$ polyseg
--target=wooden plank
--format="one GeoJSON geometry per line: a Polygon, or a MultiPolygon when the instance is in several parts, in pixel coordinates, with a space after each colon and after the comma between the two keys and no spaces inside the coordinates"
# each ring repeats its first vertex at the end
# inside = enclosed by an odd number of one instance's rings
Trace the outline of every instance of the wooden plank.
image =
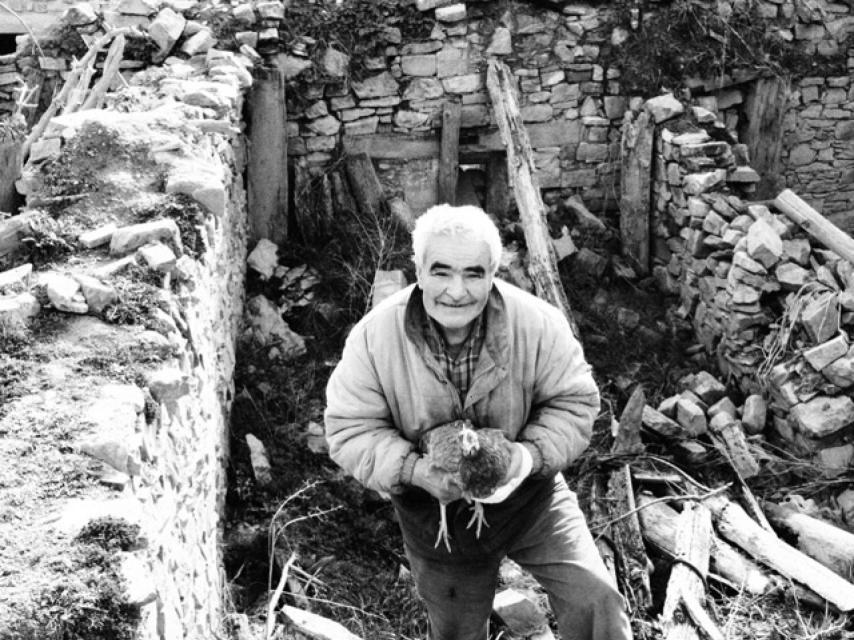
{"type": "Polygon", "coordinates": [[[621,568],[620,572],[623,583],[623,593],[629,601],[633,611],[645,611],[652,605],[652,598],[649,571],[651,565],[645,550],[635,501],[630,469],[627,464],[609,474],[606,501],[612,523],[611,530],[617,558],[621,568]]]}
{"type": "Polygon", "coordinates": [[[579,335],[565,291],[559,277],[556,258],[546,222],[546,211],[537,181],[533,152],[521,118],[512,82],[513,75],[505,64],[495,59],[489,59],[487,71],[487,86],[492,101],[494,113],[506,148],[508,172],[525,234],[529,258],[528,263],[529,275],[534,283],[538,296],[557,307],[564,313],[574,333],[579,335]]]}
{"type": "Polygon", "coordinates": [[[444,202],[452,205],[456,205],[456,195],[459,161],[459,142],[461,115],[461,103],[455,100],[444,102],[442,118],[441,149],[439,163],[439,202],[444,202]]]}
{"type": "Polygon", "coordinates": [[[490,153],[486,161],[486,198],[485,207],[487,212],[501,219],[509,215],[511,204],[511,190],[509,185],[506,160],[503,153],[490,153]]]}
{"type": "Polygon", "coordinates": [[[688,503],[677,520],[677,524],[674,559],[678,562],[672,568],[661,616],[664,636],[668,640],[675,640],[679,638],[700,638],[700,634],[681,616],[681,608],[683,604],[694,623],[703,630],[704,634],[714,640],[723,640],[723,636],[701,605],[705,598],[705,582],[708,572],[712,535],[711,513],[704,505],[688,503]]]}
{"type": "Polygon", "coordinates": [[[764,529],[738,505],[720,496],[716,496],[703,501],[711,510],[715,518],[717,529],[721,535],[762,563],[774,569],[785,577],[804,585],[822,597],[842,612],[854,611],[854,585],[813,559],[781,540],[774,534],[764,529]]]}
{"type": "Polygon", "coordinates": [[[785,189],[774,199],[774,206],[802,228],[813,237],[844,259],[854,264],[854,241],[851,237],[813,208],[789,189],[785,189]]]}
{"type": "Polygon", "coordinates": [[[647,111],[642,111],[634,121],[626,119],[623,124],[621,147],[621,170],[620,229],[623,252],[639,275],[647,275],[650,269],[650,223],[652,151],[655,125],[647,111]]]}
{"type": "Polygon", "coordinates": [[[782,170],[781,155],[783,140],[783,123],[789,96],[789,80],[778,77],[763,77],[750,84],[744,103],[744,111],[746,126],[742,132],[742,140],[747,145],[751,166],[761,176],[754,195],[758,198],[768,198],[779,192],[780,187],[785,185],[781,174],[782,170]]]}
{"type": "Polygon", "coordinates": [[[614,438],[611,449],[612,454],[628,454],[643,453],[644,445],[641,439],[642,414],[645,406],[645,395],[641,385],[637,385],[626,404],[620,417],[618,430],[614,438]]]}
{"type": "Polygon", "coordinates": [[[854,568],[854,534],[828,523],[800,512],[791,505],[782,505],[766,502],[763,506],[770,521],[782,529],[797,536],[797,548],[844,578],[851,576],[854,568]]]}
{"type": "Polygon", "coordinates": [[[22,153],[23,139],[10,139],[0,143],[0,212],[13,213],[17,210],[17,194],[14,183],[21,177],[22,163],[22,153]]]}
{"type": "Polygon", "coordinates": [[[255,78],[248,102],[248,122],[249,146],[247,174],[248,178],[247,193],[250,223],[250,236],[253,241],[265,238],[279,244],[288,238],[287,220],[288,216],[287,119],[285,100],[285,76],[283,70],[276,64],[256,69],[255,78]]]}
{"type": "Polygon", "coordinates": [[[749,448],[741,423],[724,413],[719,413],[709,422],[709,428],[713,435],[712,442],[725,458],[738,473],[741,478],[750,478],[759,474],[760,468],[749,448]]]}

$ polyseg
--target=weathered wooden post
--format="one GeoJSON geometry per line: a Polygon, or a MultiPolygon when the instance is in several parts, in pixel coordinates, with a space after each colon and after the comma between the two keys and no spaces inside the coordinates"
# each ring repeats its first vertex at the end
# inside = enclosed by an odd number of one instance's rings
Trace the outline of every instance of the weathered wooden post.
{"type": "Polygon", "coordinates": [[[248,201],[250,221],[250,235],[253,241],[266,238],[278,244],[287,239],[288,199],[287,145],[287,115],[285,101],[285,74],[278,64],[259,68],[249,99],[249,150],[248,173],[248,201]]]}
{"type": "Polygon", "coordinates": [[[633,268],[637,270],[639,275],[649,274],[650,264],[650,217],[651,195],[651,174],[653,139],[655,126],[648,112],[642,111],[634,120],[628,111],[623,123],[621,150],[620,225],[621,238],[624,255],[631,260],[633,268]]]}

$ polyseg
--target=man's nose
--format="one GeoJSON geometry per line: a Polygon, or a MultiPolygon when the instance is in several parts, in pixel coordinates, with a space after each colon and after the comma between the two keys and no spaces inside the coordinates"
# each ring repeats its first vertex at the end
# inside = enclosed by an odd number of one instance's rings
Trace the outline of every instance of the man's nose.
{"type": "Polygon", "coordinates": [[[466,292],[465,285],[462,277],[458,276],[453,276],[448,284],[446,291],[448,295],[456,299],[460,299],[465,296],[466,292]]]}

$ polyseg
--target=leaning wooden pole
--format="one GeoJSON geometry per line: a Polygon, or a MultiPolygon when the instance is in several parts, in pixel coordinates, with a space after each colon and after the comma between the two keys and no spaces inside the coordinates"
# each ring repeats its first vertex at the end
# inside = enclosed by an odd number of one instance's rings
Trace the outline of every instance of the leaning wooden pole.
{"type": "Polygon", "coordinates": [[[854,264],[854,239],[813,208],[789,189],[785,189],[774,199],[774,205],[790,219],[797,224],[813,237],[846,260],[854,264]]]}
{"type": "Polygon", "coordinates": [[[557,262],[546,222],[546,212],[536,175],[533,151],[521,118],[509,68],[503,63],[495,59],[489,59],[487,73],[487,84],[500,134],[506,150],[508,173],[513,189],[525,235],[529,257],[529,275],[534,283],[538,295],[563,311],[569,322],[576,337],[578,332],[565,291],[558,275],[557,262]]]}

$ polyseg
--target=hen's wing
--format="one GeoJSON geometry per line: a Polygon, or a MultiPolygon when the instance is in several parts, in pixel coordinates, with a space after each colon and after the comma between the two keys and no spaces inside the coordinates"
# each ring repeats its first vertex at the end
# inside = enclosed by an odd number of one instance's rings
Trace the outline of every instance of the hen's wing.
{"type": "Polygon", "coordinates": [[[475,498],[487,497],[499,486],[507,473],[512,457],[511,444],[502,430],[486,428],[477,431],[480,448],[477,457],[463,461],[460,474],[464,491],[475,498]]]}
{"type": "Polygon", "coordinates": [[[453,474],[459,473],[462,459],[463,457],[459,434],[466,422],[459,420],[435,427],[423,435],[420,441],[420,450],[430,464],[447,472],[453,474]]]}

